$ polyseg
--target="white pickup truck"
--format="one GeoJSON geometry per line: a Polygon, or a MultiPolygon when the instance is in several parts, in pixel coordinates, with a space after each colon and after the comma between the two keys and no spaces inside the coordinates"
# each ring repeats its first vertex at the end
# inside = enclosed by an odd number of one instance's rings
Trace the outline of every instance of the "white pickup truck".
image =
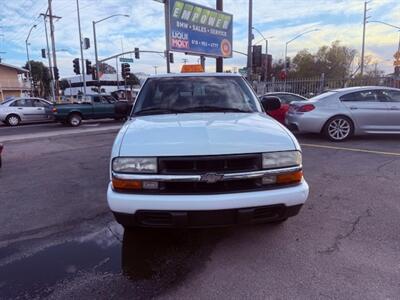
{"type": "Polygon", "coordinates": [[[125,227],[143,226],[148,227],[200,227],[255,223],[281,222],[297,214],[308,196],[309,188],[303,177],[301,149],[294,136],[283,126],[266,114],[264,110],[272,110],[280,107],[279,99],[269,97],[260,101],[244,78],[236,74],[212,73],[188,73],[152,76],[147,79],[139,93],[129,119],[117,135],[113,146],[110,165],[110,181],[107,194],[108,204],[118,222],[125,227]]]}

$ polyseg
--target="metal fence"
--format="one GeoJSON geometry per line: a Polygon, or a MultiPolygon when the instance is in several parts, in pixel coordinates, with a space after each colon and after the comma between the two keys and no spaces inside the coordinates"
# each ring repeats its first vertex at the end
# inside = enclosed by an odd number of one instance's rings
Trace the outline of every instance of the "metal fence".
{"type": "Polygon", "coordinates": [[[322,76],[315,78],[292,79],[288,80],[277,80],[273,78],[272,81],[264,82],[258,82],[252,83],[258,95],[261,95],[270,92],[289,92],[299,94],[309,98],[329,90],[348,87],[367,86],[383,86],[400,88],[400,77],[386,77],[364,78],[336,79],[327,79],[322,76]]]}

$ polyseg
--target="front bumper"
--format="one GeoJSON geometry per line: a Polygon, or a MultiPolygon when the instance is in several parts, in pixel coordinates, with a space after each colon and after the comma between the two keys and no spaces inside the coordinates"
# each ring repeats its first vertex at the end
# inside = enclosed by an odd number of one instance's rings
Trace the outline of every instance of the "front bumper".
{"type": "Polygon", "coordinates": [[[116,213],[135,214],[138,210],[177,211],[200,211],[217,210],[234,209],[265,206],[270,205],[279,205],[292,206],[304,203],[308,197],[309,189],[308,185],[304,179],[299,184],[291,186],[268,190],[221,194],[181,195],[140,194],[131,194],[119,193],[113,190],[110,182],[107,193],[108,204],[111,210],[116,213]]]}
{"type": "Polygon", "coordinates": [[[113,212],[117,222],[126,227],[142,227],[165,228],[193,228],[216,227],[228,226],[246,224],[253,224],[269,222],[276,222],[298,214],[303,204],[293,205],[295,206],[275,205],[237,209],[216,210],[202,211],[176,211],[154,210],[140,210],[133,214],[118,213],[113,212]]]}

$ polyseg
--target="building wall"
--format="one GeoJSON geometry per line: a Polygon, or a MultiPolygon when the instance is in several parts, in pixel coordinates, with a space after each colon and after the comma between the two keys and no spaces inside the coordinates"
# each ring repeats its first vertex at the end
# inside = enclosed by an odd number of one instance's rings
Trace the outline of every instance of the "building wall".
{"type": "Polygon", "coordinates": [[[18,73],[16,69],[13,69],[6,67],[0,65],[0,82],[3,81],[18,81],[18,73]]]}
{"type": "Polygon", "coordinates": [[[23,83],[19,80],[18,74],[18,70],[14,69],[0,65],[0,102],[4,101],[5,100],[9,97],[14,97],[12,96],[20,97],[24,88],[24,87],[23,83]]]}

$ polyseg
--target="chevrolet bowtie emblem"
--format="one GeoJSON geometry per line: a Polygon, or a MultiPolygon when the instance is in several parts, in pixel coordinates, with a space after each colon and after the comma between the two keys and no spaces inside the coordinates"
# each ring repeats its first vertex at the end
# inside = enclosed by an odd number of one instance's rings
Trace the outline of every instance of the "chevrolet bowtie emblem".
{"type": "Polygon", "coordinates": [[[203,175],[201,175],[200,181],[208,183],[215,183],[222,180],[224,176],[223,174],[211,173],[207,173],[203,175]]]}

